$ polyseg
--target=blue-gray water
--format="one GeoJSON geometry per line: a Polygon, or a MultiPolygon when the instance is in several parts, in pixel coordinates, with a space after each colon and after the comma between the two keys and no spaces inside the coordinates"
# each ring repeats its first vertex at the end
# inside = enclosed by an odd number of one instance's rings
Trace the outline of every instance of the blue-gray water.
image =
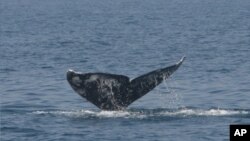
{"type": "Polygon", "coordinates": [[[35,140],[85,140],[118,140],[125,141],[129,140],[190,141],[212,141],[229,140],[229,124],[250,124],[250,9],[250,0],[244,0],[102,0],[0,0],[0,70],[1,120],[1,141],[16,140],[20,141],[35,140]],[[131,105],[124,111],[101,111],[75,93],[68,84],[66,80],[66,72],[69,68],[84,72],[106,72],[126,75],[133,78],[152,70],[171,65],[183,56],[187,56],[186,61],[172,77],[142,98],[131,105]]]}

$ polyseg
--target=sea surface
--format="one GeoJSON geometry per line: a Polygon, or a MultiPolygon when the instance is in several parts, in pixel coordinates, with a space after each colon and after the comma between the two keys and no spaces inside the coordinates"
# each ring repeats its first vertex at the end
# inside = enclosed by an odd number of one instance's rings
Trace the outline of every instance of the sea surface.
{"type": "Polygon", "coordinates": [[[7,141],[99,141],[126,141],[130,140],[157,141],[229,141],[229,124],[250,124],[250,0],[244,0],[0,0],[0,82],[1,126],[0,141],[7,141]],[[132,79],[153,70],[171,65],[177,62],[182,56],[186,56],[185,62],[170,78],[146,95],[129,106],[125,111],[102,111],[97,108],[74,92],[66,80],[66,73],[69,68],[82,72],[102,72],[126,75],[132,79]]]}

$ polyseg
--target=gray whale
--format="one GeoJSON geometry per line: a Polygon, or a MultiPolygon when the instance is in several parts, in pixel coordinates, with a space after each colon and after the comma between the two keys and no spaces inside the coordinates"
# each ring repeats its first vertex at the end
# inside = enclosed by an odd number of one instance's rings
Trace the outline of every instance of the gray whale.
{"type": "Polygon", "coordinates": [[[67,79],[72,88],[76,92],[81,96],[101,109],[106,110],[120,110],[124,109],[132,103],[146,94],[153,89],[158,85],[164,80],[168,78],[171,74],[177,70],[184,60],[185,58],[184,56],[179,62],[171,66],[155,70],[146,74],[140,76],[131,80],[127,76],[114,74],[102,73],[84,73],[76,72],[72,70],[68,70],[67,75],[67,79]]]}

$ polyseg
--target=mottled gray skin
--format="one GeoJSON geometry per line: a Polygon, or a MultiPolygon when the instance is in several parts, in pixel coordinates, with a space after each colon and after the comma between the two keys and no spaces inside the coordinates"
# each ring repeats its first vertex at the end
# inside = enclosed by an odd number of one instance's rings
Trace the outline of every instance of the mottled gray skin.
{"type": "Polygon", "coordinates": [[[138,77],[132,80],[129,80],[129,77],[121,75],[102,73],[83,73],[75,72],[72,70],[67,71],[67,79],[72,88],[81,96],[85,98],[99,108],[105,110],[121,110],[125,108],[132,103],[146,94],[153,89],[158,85],[164,80],[168,78],[171,74],[177,70],[184,60],[184,56],[179,62],[174,65],[153,71],[138,77]]]}

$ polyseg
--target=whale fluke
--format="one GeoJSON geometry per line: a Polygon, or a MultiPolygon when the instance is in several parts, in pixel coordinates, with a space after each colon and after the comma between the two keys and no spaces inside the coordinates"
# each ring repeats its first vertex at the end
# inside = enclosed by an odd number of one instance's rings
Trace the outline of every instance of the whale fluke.
{"type": "Polygon", "coordinates": [[[120,110],[125,108],[135,101],[143,96],[152,90],[164,80],[168,78],[172,74],[176,71],[183,62],[185,58],[184,56],[179,62],[171,66],[155,70],[146,74],[140,76],[129,81],[129,77],[122,75],[103,73],[86,73],[76,72],[72,70],[68,70],[67,75],[67,79],[72,88],[81,96],[101,109],[106,110],[120,110]]]}

